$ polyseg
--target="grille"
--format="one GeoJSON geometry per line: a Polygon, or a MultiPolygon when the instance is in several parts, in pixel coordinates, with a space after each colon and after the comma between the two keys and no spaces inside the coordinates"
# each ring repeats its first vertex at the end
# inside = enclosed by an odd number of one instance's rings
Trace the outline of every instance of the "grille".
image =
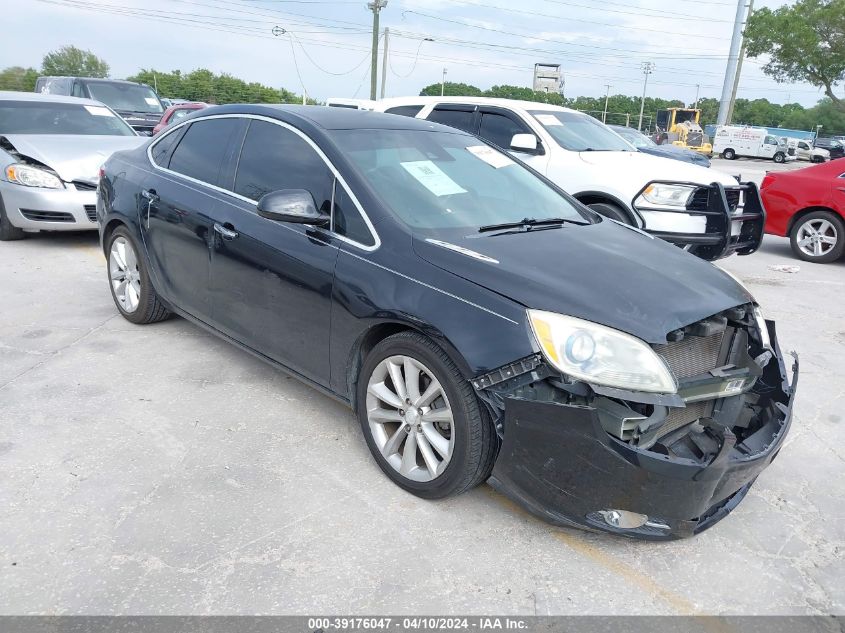
{"type": "Polygon", "coordinates": [[[656,352],[664,359],[676,378],[680,379],[687,378],[712,370],[718,366],[719,356],[723,338],[725,332],[720,332],[707,336],[702,337],[694,336],[688,336],[677,342],[671,342],[667,344],[654,346],[656,352]]]}
{"type": "Polygon", "coordinates": [[[84,205],[84,209],[89,220],[93,222],[97,221],[96,205],[84,205]]]}
{"type": "MultiPolygon", "coordinates": [[[[703,187],[695,190],[687,205],[687,210],[700,211],[706,211],[708,207],[709,188],[703,187]]],[[[726,189],[725,192],[730,211],[732,212],[736,210],[740,203],[741,193],[739,189],[726,189]]]]}
{"type": "Polygon", "coordinates": [[[75,219],[71,213],[47,211],[24,209],[20,209],[21,214],[27,219],[34,221],[55,222],[74,223],[75,219]]]}
{"type": "Polygon", "coordinates": [[[705,416],[708,408],[712,403],[708,401],[699,401],[688,405],[684,408],[670,408],[665,422],[659,431],[659,436],[662,437],[672,432],[705,416]]]}
{"type": "Polygon", "coordinates": [[[687,145],[695,147],[701,147],[703,140],[703,134],[700,132],[689,132],[687,136],[687,145]]]}
{"type": "Polygon", "coordinates": [[[79,180],[75,180],[71,182],[78,191],[95,191],[97,188],[97,184],[79,180]]]}

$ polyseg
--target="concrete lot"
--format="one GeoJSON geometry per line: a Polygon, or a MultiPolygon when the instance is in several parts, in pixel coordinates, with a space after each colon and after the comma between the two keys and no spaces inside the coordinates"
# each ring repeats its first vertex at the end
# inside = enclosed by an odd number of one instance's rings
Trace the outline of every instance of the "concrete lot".
{"type": "Polygon", "coordinates": [[[122,614],[271,613],[722,614],[845,613],[845,413],[845,263],[813,266],[793,259],[785,240],[768,238],[760,253],[723,262],[754,291],[766,314],[777,319],[782,346],[801,353],[802,373],[793,431],[779,457],[732,516],[694,540],[655,545],[550,527],[516,508],[485,485],[452,501],[426,502],[406,494],[387,480],[371,459],[353,415],[342,406],[178,318],[153,326],[133,326],[117,315],[106,284],[105,265],[94,234],[38,236],[0,248],[0,613],[122,614]],[[800,264],[798,274],[775,272],[770,265],[800,264]]]}

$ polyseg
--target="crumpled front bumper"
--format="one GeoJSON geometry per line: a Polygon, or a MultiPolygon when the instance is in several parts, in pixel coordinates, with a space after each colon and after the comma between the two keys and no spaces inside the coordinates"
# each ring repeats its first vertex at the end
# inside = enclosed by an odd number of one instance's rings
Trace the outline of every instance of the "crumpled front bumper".
{"type": "Polygon", "coordinates": [[[797,357],[789,383],[780,353],[775,342],[776,356],[782,378],[770,421],[740,446],[726,445],[708,464],[672,457],[631,445],[608,434],[600,424],[596,407],[512,398],[506,400],[503,442],[490,482],[497,489],[549,523],[650,540],[669,540],[694,536],[724,518],[743,498],[757,477],[777,456],[789,429],[798,374],[797,357]],[[626,529],[615,527],[605,520],[606,512],[617,510],[647,515],[649,520],[644,525],[626,529]]]}

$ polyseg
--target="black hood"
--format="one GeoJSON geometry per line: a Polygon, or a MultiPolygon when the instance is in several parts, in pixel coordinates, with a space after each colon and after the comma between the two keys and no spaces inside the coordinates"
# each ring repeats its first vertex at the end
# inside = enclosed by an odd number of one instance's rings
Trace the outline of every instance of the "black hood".
{"type": "Polygon", "coordinates": [[[486,261],[415,236],[414,247],[419,256],[435,265],[509,298],[527,307],[565,314],[606,325],[631,334],[651,343],[665,343],[667,333],[724,310],[754,300],[740,284],[713,265],[661,240],[606,220],[589,226],[565,225],[560,228],[497,235],[475,233],[461,237],[451,237],[447,243],[470,250],[497,261],[486,261]]]}

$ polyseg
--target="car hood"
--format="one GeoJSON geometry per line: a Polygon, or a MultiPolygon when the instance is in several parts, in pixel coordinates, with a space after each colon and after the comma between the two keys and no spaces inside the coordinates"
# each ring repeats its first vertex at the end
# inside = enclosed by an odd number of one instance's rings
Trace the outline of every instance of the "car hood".
{"type": "Polygon", "coordinates": [[[36,135],[8,134],[3,136],[15,149],[18,154],[33,159],[50,167],[65,181],[82,180],[90,182],[97,182],[99,168],[114,151],[136,148],[148,140],[144,137],[132,136],[69,135],[36,135]]]}
{"type": "Polygon", "coordinates": [[[718,182],[725,186],[737,186],[737,181],[730,175],[701,166],[637,151],[626,152],[620,151],[591,151],[579,153],[580,158],[586,163],[601,169],[615,178],[627,174],[634,175],[643,182],[663,181],[687,182],[703,185],[707,185],[718,182]]]}
{"type": "Polygon", "coordinates": [[[615,328],[654,344],[665,343],[667,333],[729,308],[753,301],[753,297],[730,276],[711,264],[665,242],[609,220],[588,226],[566,225],[560,228],[503,234],[473,234],[436,243],[421,237],[414,237],[414,248],[417,254],[430,263],[530,308],[566,314],[615,328]]]}
{"type": "Polygon", "coordinates": [[[639,148],[639,151],[656,156],[662,156],[676,159],[682,159],[690,161],[699,160],[698,157],[707,158],[693,151],[672,145],[659,145],[639,148]]]}

